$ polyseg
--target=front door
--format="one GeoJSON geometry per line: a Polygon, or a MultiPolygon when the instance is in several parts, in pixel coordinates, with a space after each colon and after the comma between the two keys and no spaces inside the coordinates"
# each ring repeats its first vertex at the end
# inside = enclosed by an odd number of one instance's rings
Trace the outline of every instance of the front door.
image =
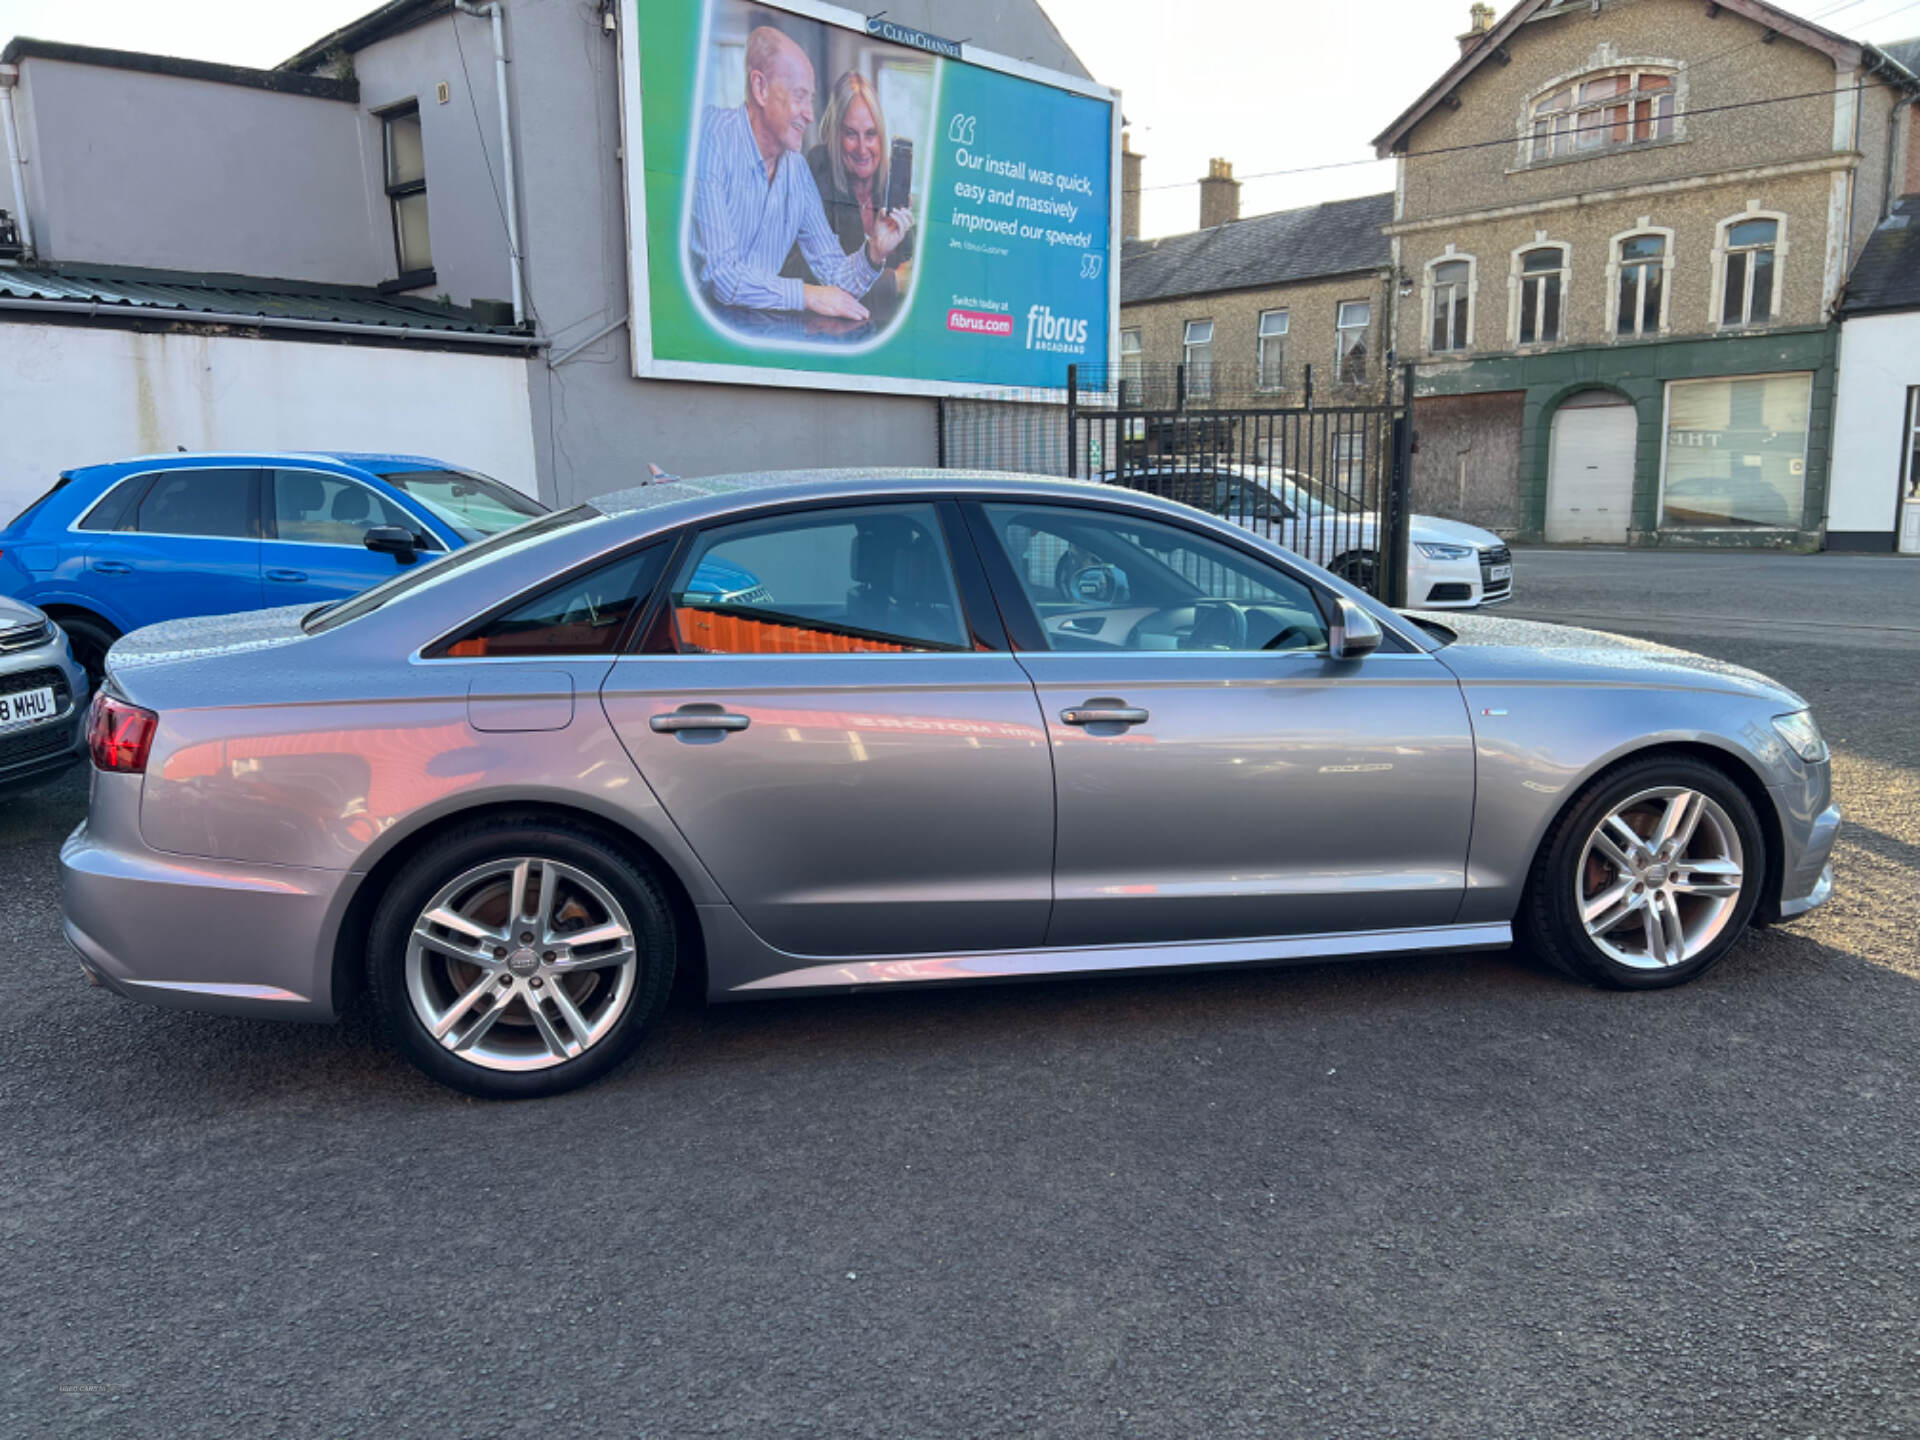
{"type": "Polygon", "coordinates": [[[1011,628],[1041,701],[1054,760],[1057,801],[1055,900],[1048,945],[1123,944],[1433,926],[1452,923],[1462,897],[1473,800],[1473,737],[1457,682],[1442,664],[1401,641],[1361,661],[1330,661],[1321,598],[1294,572],[1199,532],[1111,509],[1010,501],[968,508],[1011,628]]]}
{"type": "Polygon", "coordinates": [[[640,772],[741,917],[769,946],[798,956],[846,956],[1032,948],[1044,938],[1050,902],[1054,793],[1045,735],[1030,681],[1012,656],[983,637],[961,601],[943,522],[934,503],[815,508],[708,528],[682,548],[653,646],[673,652],[632,655],[618,660],[602,691],[606,711],[640,772]]]}
{"type": "Polygon", "coordinates": [[[1920,385],[1908,390],[1908,409],[1903,449],[1903,473],[1898,508],[1898,548],[1901,553],[1920,554],[1920,385]]]}
{"type": "Polygon", "coordinates": [[[1625,544],[1631,522],[1638,423],[1636,409],[1625,403],[1587,406],[1564,405],[1554,413],[1551,426],[1547,509],[1545,535],[1550,543],[1625,544]]]}
{"type": "Polygon", "coordinates": [[[425,545],[433,543],[422,522],[367,486],[345,476],[316,471],[278,468],[268,472],[262,513],[266,521],[262,551],[263,591],[267,605],[316,604],[349,596],[394,576],[403,566],[393,554],[368,550],[363,540],[372,526],[395,525],[413,532],[425,545]]]}

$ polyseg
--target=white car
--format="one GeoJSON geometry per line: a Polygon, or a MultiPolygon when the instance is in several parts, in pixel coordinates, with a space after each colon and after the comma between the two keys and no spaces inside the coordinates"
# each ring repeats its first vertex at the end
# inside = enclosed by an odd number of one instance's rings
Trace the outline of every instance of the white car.
{"type": "MultiPolygon", "coordinates": [[[[1303,473],[1274,467],[1220,463],[1178,468],[1163,466],[1103,474],[1097,478],[1192,505],[1257,533],[1364,588],[1371,589],[1378,560],[1377,516],[1337,489],[1303,473]]],[[[1470,608],[1507,602],[1512,597],[1512,560],[1509,548],[1493,533],[1464,523],[1416,513],[1411,518],[1407,604],[1422,609],[1470,608]]]]}

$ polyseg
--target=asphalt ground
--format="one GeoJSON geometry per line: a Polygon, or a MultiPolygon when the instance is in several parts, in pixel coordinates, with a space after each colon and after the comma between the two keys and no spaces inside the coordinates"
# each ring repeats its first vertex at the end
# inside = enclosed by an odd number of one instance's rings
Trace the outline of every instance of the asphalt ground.
{"type": "Polygon", "coordinates": [[[1612,626],[1765,669],[1809,696],[1832,737],[1846,827],[1835,899],[1814,917],[1756,935],[1710,977],[1681,991],[1625,996],[1579,987],[1505,954],[704,1007],[680,1000],[639,1062],[589,1091],[538,1105],[478,1104],[432,1086],[379,1045],[364,1012],[333,1028],[278,1026],[152,1010],[85,987],[57,929],[56,849],[84,807],[83,776],[0,805],[0,930],[9,940],[0,1055],[0,1436],[274,1436],[1910,1436],[1920,1432],[1920,939],[1920,564],[1887,559],[1521,551],[1513,612],[1612,626]]]}

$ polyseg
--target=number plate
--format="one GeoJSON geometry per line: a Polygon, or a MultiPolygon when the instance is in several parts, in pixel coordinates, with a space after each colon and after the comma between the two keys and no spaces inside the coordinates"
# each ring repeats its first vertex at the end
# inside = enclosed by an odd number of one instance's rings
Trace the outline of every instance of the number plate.
{"type": "Polygon", "coordinates": [[[1488,572],[1488,582],[1492,583],[1510,580],[1512,575],[1512,568],[1510,564],[1491,567],[1488,572]]]}
{"type": "Polygon", "coordinates": [[[51,687],[41,687],[36,689],[10,694],[0,695],[0,729],[9,729],[50,719],[56,714],[55,690],[51,687]]]}

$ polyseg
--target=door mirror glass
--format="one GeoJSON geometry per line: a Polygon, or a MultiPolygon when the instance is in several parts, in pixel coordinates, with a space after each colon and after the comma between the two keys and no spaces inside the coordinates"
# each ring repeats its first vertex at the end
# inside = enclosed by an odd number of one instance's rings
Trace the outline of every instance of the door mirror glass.
{"type": "Polygon", "coordinates": [[[375,525],[364,531],[363,543],[367,549],[380,553],[392,554],[400,565],[410,565],[418,559],[418,549],[415,535],[404,527],[388,525],[375,525]]]}
{"type": "Polygon", "coordinates": [[[1350,660],[1362,658],[1374,652],[1382,642],[1382,633],[1372,616],[1350,599],[1338,596],[1333,623],[1329,628],[1328,649],[1330,658],[1337,660],[1350,660]]]}

